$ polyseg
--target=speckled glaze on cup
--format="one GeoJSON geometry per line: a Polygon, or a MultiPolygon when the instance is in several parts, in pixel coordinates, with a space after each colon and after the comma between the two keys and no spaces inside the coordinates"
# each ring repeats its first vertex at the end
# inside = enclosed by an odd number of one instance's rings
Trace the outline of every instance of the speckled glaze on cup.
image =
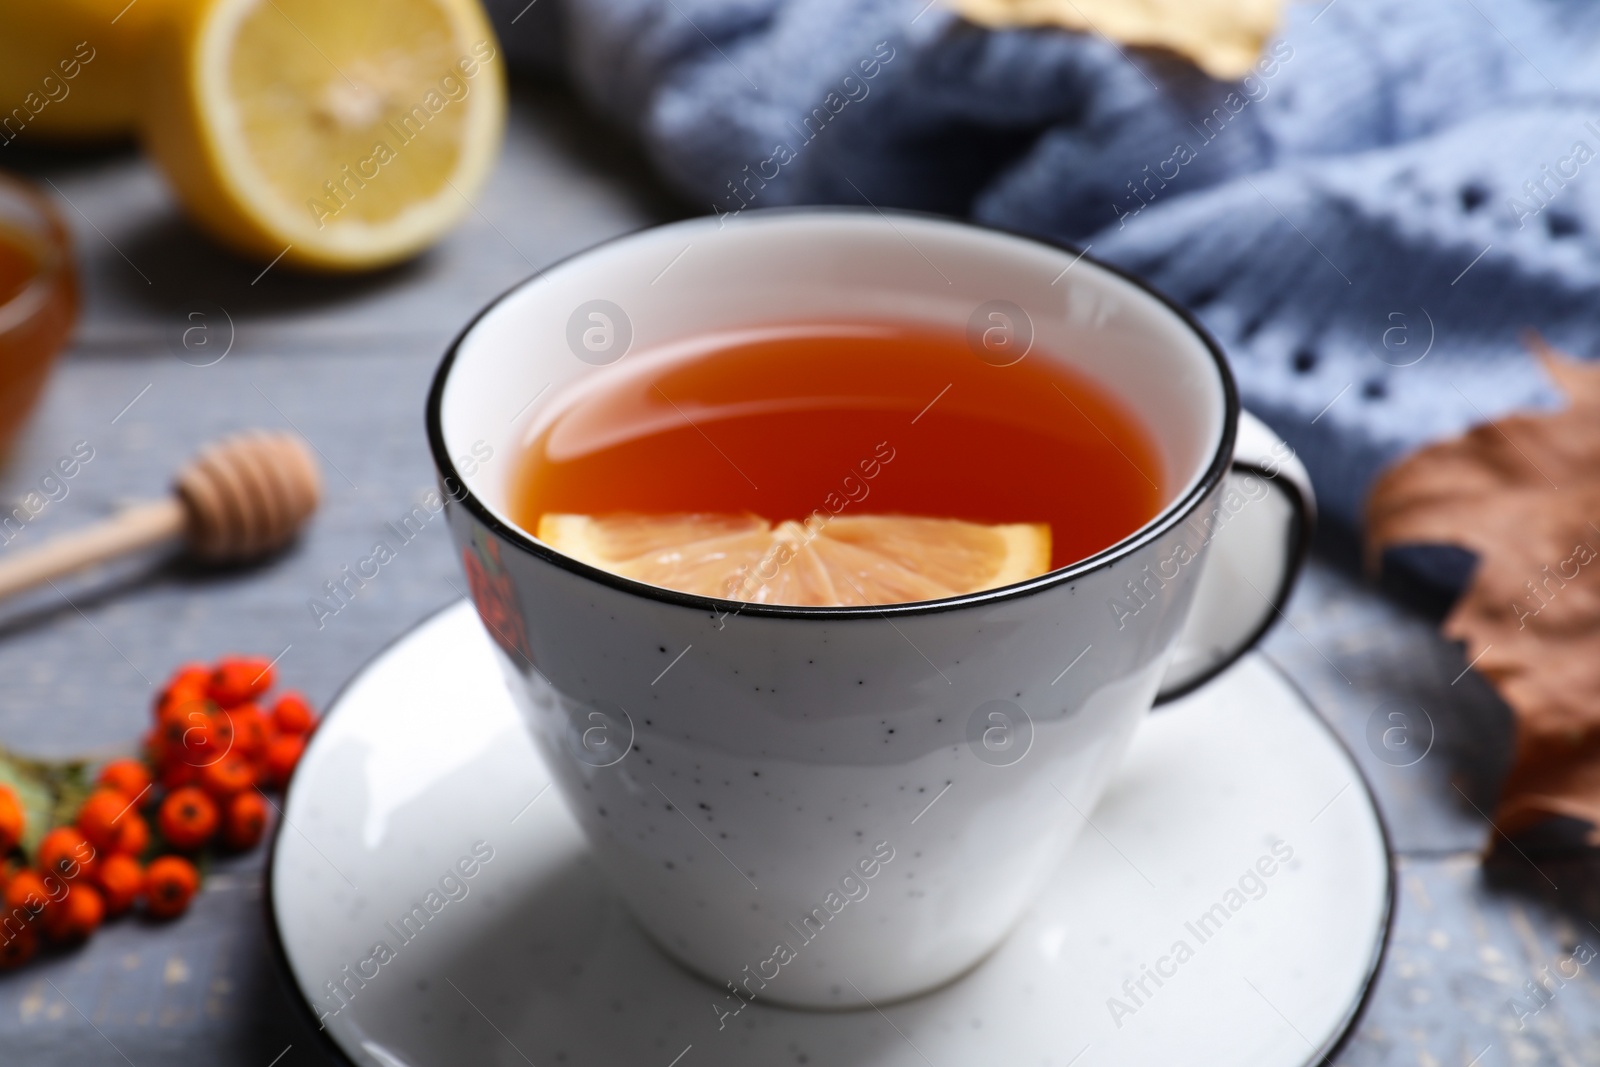
{"type": "MultiPolygon", "coordinates": [[[[943,984],[983,958],[1018,920],[1082,827],[1138,724],[1155,701],[1202,683],[1252,643],[1287,593],[1306,540],[1312,503],[1304,472],[1285,445],[1240,411],[1221,351],[1185,314],[1132,279],[1067,249],[932,216],[832,209],[748,212],[730,225],[703,218],[636,233],[575,256],[508,292],[466,329],[445,358],[428,399],[428,432],[453,533],[474,595],[522,710],[597,858],[646,930],[665,950],[721,988],[709,996],[725,1025],[751,997],[802,1007],[851,1007],[908,996],[943,984]],[[976,315],[1029,342],[1023,358],[1064,360],[1117,395],[1154,435],[1165,506],[1148,525],[1089,559],[1014,586],[941,601],[863,609],[745,605],[642,585],[568,559],[519,529],[507,515],[512,472],[541,414],[568,383],[709,332],[806,321],[916,321],[966,331],[976,315]]],[[[883,430],[889,443],[915,435],[911,422],[883,430]]]]}

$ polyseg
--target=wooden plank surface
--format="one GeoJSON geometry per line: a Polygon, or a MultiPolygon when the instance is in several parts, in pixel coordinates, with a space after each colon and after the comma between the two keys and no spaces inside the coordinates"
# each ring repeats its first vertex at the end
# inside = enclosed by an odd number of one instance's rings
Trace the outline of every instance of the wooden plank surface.
{"type": "MultiPolygon", "coordinates": [[[[130,749],[145,724],[151,684],[179,661],[239,651],[279,655],[283,677],[321,703],[374,651],[465,589],[441,523],[428,528],[346,608],[319,628],[306,603],[433,484],[421,426],[424,389],[446,344],[479,306],[535,269],[603,238],[682,213],[617,138],[559,94],[525,88],[517,92],[506,150],[492,181],[457,234],[417,263],[357,281],[304,278],[221,255],[183,224],[160,180],[133,152],[7,155],[0,162],[49,181],[74,230],[87,300],[79,334],[0,480],[0,501],[18,497],[79,440],[91,444],[95,457],[11,547],[20,547],[105,514],[122,501],[161,494],[173,470],[202,442],[236,428],[293,426],[324,458],[328,498],[307,539],[288,557],[256,570],[215,575],[153,559],[136,560],[27,597],[0,610],[0,745],[49,756],[130,749]],[[199,323],[227,356],[207,367],[179,339],[199,323]]],[[[1510,1000],[1528,1001],[1523,985],[1583,943],[1600,950],[1595,856],[1556,838],[1479,863],[1511,738],[1508,713],[1435,631],[1433,618],[1365,586],[1338,538],[1328,538],[1267,648],[1332,722],[1368,772],[1399,854],[1401,888],[1393,944],[1366,1016],[1336,1062],[1352,1065],[1600,1064],[1600,994],[1588,973],[1557,990],[1540,1012],[1517,1015],[1510,1000]],[[1391,766],[1366,739],[1372,717],[1393,706],[1424,709],[1434,736],[1426,757],[1410,767],[1391,766]]],[[[268,955],[261,910],[263,854],[223,863],[188,916],[168,926],[118,922],[81,949],[0,978],[0,1063],[301,1066],[331,1061],[298,1014],[268,955]]]]}

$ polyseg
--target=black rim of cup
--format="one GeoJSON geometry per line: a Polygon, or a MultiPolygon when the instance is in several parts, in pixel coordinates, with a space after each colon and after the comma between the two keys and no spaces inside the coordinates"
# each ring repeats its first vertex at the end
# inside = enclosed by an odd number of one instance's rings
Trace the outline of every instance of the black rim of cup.
{"type": "MultiPolygon", "coordinates": [[[[1035,594],[1109,567],[1186,521],[1230,470],[1240,410],[1237,388],[1221,346],[1187,310],[1134,274],[1098,260],[1071,244],[931,213],[895,210],[880,211],[844,206],[815,206],[751,210],[741,225],[757,225],[762,219],[801,216],[854,216],[864,220],[899,217],[985,231],[1074,256],[1122,280],[1150,296],[1186,326],[1210,354],[1223,391],[1223,423],[1216,449],[1202,477],[1181,497],[1168,504],[1154,519],[1123,539],[1084,559],[1016,584],[943,599],[892,604],[852,606],[809,606],[753,603],[688,593],[636,581],[592,566],[553,549],[514,524],[502,520],[469,489],[456,468],[445,442],[442,424],[443,397],[458,355],[478,324],[516,292],[563,265],[597,250],[664,226],[650,226],[611,238],[564,258],[507,289],[477,313],[450,344],[433,379],[426,405],[427,436],[445,500],[462,505],[478,523],[519,550],[584,578],[642,598],[709,613],[773,618],[808,619],[880,618],[930,614],[1035,594]]],[[[691,219],[686,224],[704,224],[704,219],[691,219]]]]}

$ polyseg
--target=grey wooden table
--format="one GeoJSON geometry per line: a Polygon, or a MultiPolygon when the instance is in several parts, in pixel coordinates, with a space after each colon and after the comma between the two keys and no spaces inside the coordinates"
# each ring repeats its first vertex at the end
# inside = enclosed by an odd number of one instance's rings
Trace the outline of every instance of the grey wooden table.
{"type": "MultiPolygon", "coordinates": [[[[200,443],[237,428],[293,426],[321,452],[328,481],[327,505],[294,553],[260,569],[215,575],[146,559],[116,566],[0,609],[0,745],[53,757],[130,747],[145,725],[152,684],[180,661],[239,651],[278,656],[283,677],[321,703],[376,650],[465,589],[442,525],[435,524],[320,630],[306,603],[433,484],[421,426],[424,389],[445,345],[475,309],[536,268],[611,235],[684,213],[629,151],[560,93],[519,87],[502,162],[462,228],[420,261],[364,280],[310,279],[216,252],[183,222],[158,176],[132,152],[24,155],[14,146],[0,162],[48,182],[73,226],[86,303],[77,338],[0,480],[0,501],[22,496],[75,442],[88,441],[95,457],[13,545],[18,548],[107,513],[122,500],[161,493],[171,472],[200,443]],[[178,339],[199,321],[226,357],[202,367],[178,339]]],[[[1397,854],[1398,901],[1392,943],[1370,1003],[1337,1063],[1423,1065],[1600,1064],[1600,997],[1589,966],[1536,1013],[1517,1017],[1512,998],[1532,1007],[1523,985],[1583,943],[1600,950],[1596,857],[1558,832],[1486,855],[1491,811],[1511,744],[1509,713],[1434,630],[1436,606],[1417,596],[1382,595],[1361,581],[1344,538],[1330,531],[1266,651],[1306,690],[1359,758],[1379,799],[1397,854]],[[1372,715],[1394,701],[1425,709],[1436,733],[1429,756],[1409,767],[1388,766],[1365,740],[1372,715]]],[[[0,1064],[228,1064],[288,1067],[332,1061],[272,963],[262,913],[263,853],[220,865],[186,917],[167,925],[115,922],[85,947],[0,978],[0,1064]]]]}

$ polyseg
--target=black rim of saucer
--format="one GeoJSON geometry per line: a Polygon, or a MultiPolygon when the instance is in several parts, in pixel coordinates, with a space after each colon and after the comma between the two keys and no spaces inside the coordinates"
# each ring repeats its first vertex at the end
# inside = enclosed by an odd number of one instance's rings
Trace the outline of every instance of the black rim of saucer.
{"type": "MultiPolygon", "coordinates": [[[[1302,1061],[1302,1067],[1327,1064],[1337,1057],[1354,1035],[1372,999],[1392,937],[1395,914],[1396,862],[1392,838],[1370,783],[1350,747],[1321,714],[1303,688],[1273,660],[1262,653],[1261,658],[1308,709],[1310,717],[1350,763],[1378,829],[1383,848],[1385,872],[1383,915],[1358,996],[1354,999],[1340,1028],[1325,1044],[1302,1061]]],[[[267,857],[263,872],[263,910],[270,956],[282,981],[291,993],[290,999],[301,1018],[311,1029],[321,1047],[339,1061],[358,1067],[358,1062],[323,1026],[309,995],[296,978],[279,922],[273,884],[279,846],[291,801],[301,779],[297,772],[289,781],[267,845],[267,857]]],[[[456,600],[427,614],[387,642],[341,685],[326,707],[324,722],[336,715],[352,686],[420,628],[468,601],[456,600]]],[[[307,744],[307,754],[320,743],[320,729],[307,744]]]]}

